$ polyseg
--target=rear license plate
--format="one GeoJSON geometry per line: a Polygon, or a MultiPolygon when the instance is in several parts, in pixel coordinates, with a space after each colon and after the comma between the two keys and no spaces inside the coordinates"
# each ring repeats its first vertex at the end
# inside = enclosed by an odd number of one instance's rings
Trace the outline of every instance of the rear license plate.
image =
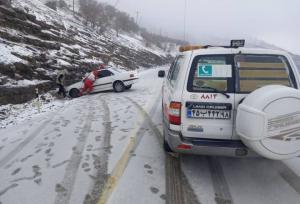
{"type": "Polygon", "coordinates": [[[190,118],[210,119],[222,119],[229,120],[231,117],[231,110],[217,110],[199,109],[188,109],[187,112],[187,117],[190,118]]]}

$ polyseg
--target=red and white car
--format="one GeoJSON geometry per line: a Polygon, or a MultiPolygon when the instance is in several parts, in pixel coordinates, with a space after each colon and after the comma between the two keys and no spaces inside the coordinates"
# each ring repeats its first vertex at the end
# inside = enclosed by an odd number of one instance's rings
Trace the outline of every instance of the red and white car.
{"type": "MultiPolygon", "coordinates": [[[[130,89],[134,83],[138,80],[138,76],[137,71],[126,71],[121,69],[115,68],[109,68],[99,71],[98,76],[98,80],[97,78],[93,85],[94,89],[91,93],[95,93],[105,91],[113,90],[116,92],[122,92],[127,89],[130,89]]],[[[74,98],[79,96],[80,90],[83,86],[83,81],[74,84],[68,87],[66,91],[67,91],[70,97],[74,98]]]]}

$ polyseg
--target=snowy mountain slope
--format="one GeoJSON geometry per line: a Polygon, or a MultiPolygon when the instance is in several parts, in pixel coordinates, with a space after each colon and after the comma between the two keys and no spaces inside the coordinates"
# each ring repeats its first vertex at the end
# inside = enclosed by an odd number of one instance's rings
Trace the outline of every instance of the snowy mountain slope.
{"type": "MultiPolygon", "coordinates": [[[[138,34],[126,33],[121,33],[117,36],[115,30],[108,30],[104,35],[100,35],[90,27],[85,26],[81,17],[77,15],[73,16],[72,11],[67,9],[59,9],[56,11],[44,5],[44,1],[34,0],[13,0],[13,8],[7,8],[0,5],[0,90],[9,89],[13,86],[25,86],[27,85],[44,87],[53,87],[53,80],[56,76],[58,70],[62,69],[66,69],[70,72],[69,83],[79,79],[88,71],[101,62],[109,63],[121,68],[134,69],[141,67],[149,67],[169,63],[172,58],[172,56],[156,46],[148,43],[138,34]],[[33,80],[29,85],[26,80],[33,80]]],[[[0,93],[0,104],[15,102],[16,98],[8,98],[0,93]]]]}

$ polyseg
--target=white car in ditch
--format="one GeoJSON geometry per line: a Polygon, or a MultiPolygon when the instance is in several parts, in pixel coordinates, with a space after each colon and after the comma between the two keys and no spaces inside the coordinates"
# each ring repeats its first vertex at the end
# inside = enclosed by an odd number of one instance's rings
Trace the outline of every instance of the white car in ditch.
{"type": "MultiPolygon", "coordinates": [[[[105,91],[113,90],[116,92],[122,92],[127,89],[130,89],[134,83],[138,80],[138,75],[137,71],[126,71],[121,69],[115,68],[109,68],[101,70],[98,73],[98,77],[94,83],[93,86],[93,91],[90,93],[95,93],[105,91]]],[[[67,88],[66,90],[70,97],[74,98],[79,97],[80,91],[82,87],[83,89],[83,81],[74,84],[68,87],[67,88]]]]}
{"type": "MultiPolygon", "coordinates": [[[[299,72],[291,57],[287,52],[278,50],[246,48],[238,45],[245,41],[232,41],[231,46],[195,46],[183,47],[171,66],[162,88],[162,100],[164,124],[164,149],[168,152],[174,152],[196,154],[237,156],[259,155],[271,159],[287,159],[300,155],[300,77],[299,72]]],[[[157,75],[163,78],[165,74],[162,69],[157,75]]]]}

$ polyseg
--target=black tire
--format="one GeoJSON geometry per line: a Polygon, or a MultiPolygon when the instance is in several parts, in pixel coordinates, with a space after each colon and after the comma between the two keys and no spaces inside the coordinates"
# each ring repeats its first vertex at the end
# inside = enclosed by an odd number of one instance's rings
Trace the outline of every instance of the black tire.
{"type": "Polygon", "coordinates": [[[79,89],[75,88],[72,88],[69,92],[69,96],[72,98],[76,98],[80,97],[80,93],[79,89]]]}
{"type": "Polygon", "coordinates": [[[125,86],[123,82],[121,81],[117,81],[113,84],[113,88],[115,92],[123,92],[125,90],[125,86]]]}
{"type": "Polygon", "coordinates": [[[127,90],[131,88],[132,86],[133,85],[129,85],[125,87],[127,90]]]}
{"type": "Polygon", "coordinates": [[[166,134],[164,124],[163,126],[163,141],[164,139],[163,144],[163,148],[166,153],[173,153],[173,152],[167,141],[165,137],[166,137],[165,134],[166,134]]]}
{"type": "Polygon", "coordinates": [[[173,152],[168,143],[165,139],[164,141],[163,146],[165,152],[169,153],[173,153],[173,152]]]}

